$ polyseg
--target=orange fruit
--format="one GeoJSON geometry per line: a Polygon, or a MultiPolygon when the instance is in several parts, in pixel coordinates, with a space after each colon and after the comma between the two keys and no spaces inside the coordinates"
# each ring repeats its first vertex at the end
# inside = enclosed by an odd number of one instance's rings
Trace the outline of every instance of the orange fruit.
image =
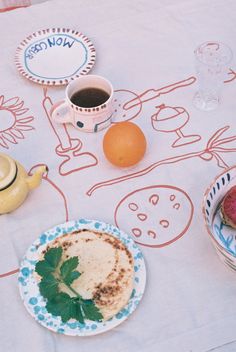
{"type": "Polygon", "coordinates": [[[103,143],[103,150],[106,157],[111,163],[117,166],[122,167],[126,167],[131,166],[139,162],[143,157],[145,153],[146,149],[146,139],[141,129],[135,124],[129,121],[125,121],[112,125],[107,131],[104,136],[103,143]]]}

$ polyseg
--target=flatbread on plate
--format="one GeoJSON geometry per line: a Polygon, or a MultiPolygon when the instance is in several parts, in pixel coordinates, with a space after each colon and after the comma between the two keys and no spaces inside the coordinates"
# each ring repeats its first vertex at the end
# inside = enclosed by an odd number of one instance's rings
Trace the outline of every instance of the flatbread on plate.
{"type": "MultiPolygon", "coordinates": [[[[118,239],[107,233],[88,230],[79,230],[66,234],[59,237],[50,243],[42,254],[44,254],[49,248],[61,246],[63,249],[62,262],[74,256],[78,256],[79,262],[77,269],[82,275],[70,285],[85,299],[93,299],[103,316],[104,320],[108,320],[119,312],[128,302],[133,289],[134,271],[134,263],[132,255],[123,243],[118,239]]],[[[71,295],[71,293],[67,287],[61,284],[61,290],[71,295]]]]}

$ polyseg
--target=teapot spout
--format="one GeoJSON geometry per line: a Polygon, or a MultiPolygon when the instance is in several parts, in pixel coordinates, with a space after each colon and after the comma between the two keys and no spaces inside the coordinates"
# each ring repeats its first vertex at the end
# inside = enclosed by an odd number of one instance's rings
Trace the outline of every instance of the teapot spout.
{"type": "Polygon", "coordinates": [[[42,179],[43,174],[48,171],[48,169],[46,165],[42,165],[44,166],[39,166],[36,170],[32,176],[28,176],[26,179],[26,181],[30,190],[37,188],[40,184],[42,179]]]}

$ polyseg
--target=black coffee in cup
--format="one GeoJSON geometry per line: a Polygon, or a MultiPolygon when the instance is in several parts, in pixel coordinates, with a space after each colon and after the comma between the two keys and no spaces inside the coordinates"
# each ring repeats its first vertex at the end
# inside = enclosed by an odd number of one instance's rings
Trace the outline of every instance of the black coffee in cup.
{"type": "Polygon", "coordinates": [[[109,94],[105,91],[101,89],[97,88],[91,88],[93,87],[89,88],[85,88],[76,92],[72,95],[70,99],[72,103],[80,107],[87,108],[89,108],[99,106],[105,103],[109,98],[109,94]]]}

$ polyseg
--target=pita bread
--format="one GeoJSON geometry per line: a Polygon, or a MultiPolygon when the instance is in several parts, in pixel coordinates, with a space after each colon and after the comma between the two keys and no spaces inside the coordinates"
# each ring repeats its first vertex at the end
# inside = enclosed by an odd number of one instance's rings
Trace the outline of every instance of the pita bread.
{"type": "MultiPolygon", "coordinates": [[[[74,256],[78,256],[79,262],[77,269],[82,275],[70,285],[85,299],[93,299],[103,316],[104,320],[108,320],[120,311],[127,303],[131,295],[133,289],[134,269],[134,264],[132,255],[123,243],[118,239],[109,234],[105,233],[88,230],[80,230],[60,236],[56,239],[48,246],[46,250],[50,248],[62,246],[63,250],[62,261],[74,256]]],[[[67,287],[62,284],[61,289],[71,295],[67,287]]]]}

